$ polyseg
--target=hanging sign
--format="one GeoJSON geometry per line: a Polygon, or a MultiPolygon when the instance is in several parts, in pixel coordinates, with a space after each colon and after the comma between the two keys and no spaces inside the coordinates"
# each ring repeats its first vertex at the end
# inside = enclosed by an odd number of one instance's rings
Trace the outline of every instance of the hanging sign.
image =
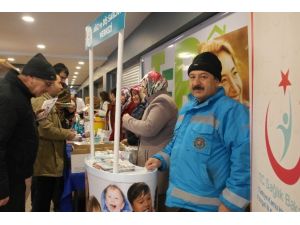
{"type": "Polygon", "coordinates": [[[125,27],[125,13],[123,12],[105,12],[100,15],[95,21],[90,24],[85,28],[86,34],[85,45],[86,49],[91,48],[92,48],[102,42],[116,34],[125,27]]]}

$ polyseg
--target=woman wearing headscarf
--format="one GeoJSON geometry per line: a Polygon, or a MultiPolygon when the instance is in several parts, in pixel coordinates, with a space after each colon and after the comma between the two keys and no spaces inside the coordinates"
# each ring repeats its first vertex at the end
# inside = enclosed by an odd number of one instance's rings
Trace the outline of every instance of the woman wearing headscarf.
{"type": "MultiPolygon", "coordinates": [[[[136,119],[141,120],[144,113],[146,106],[145,95],[146,94],[142,93],[141,85],[139,83],[138,85],[134,85],[130,90],[132,101],[135,103],[136,107],[135,107],[130,115],[136,119]]],[[[123,143],[127,143],[128,145],[137,146],[139,143],[139,137],[134,133],[128,130],[126,130],[125,133],[125,139],[122,140],[123,143]]]]}
{"type": "Polygon", "coordinates": [[[134,109],[136,106],[137,105],[133,102],[131,94],[129,89],[125,87],[121,89],[121,116],[122,116],[127,113],[130,114],[131,114],[134,109]]]}
{"type": "MultiPolygon", "coordinates": [[[[140,137],[140,142],[138,152],[138,166],[144,166],[147,159],[164,148],[171,139],[176,122],[178,110],[174,101],[168,94],[167,89],[168,85],[167,81],[159,72],[151,71],[145,75],[141,82],[142,87],[146,96],[146,100],[148,105],[141,120],[136,119],[128,114],[125,114],[122,119],[123,121],[123,127],[133,132],[140,137]]],[[[158,211],[164,211],[164,194],[165,196],[168,181],[168,177],[166,173],[159,172],[158,177],[158,195],[159,207],[158,211]]]]}

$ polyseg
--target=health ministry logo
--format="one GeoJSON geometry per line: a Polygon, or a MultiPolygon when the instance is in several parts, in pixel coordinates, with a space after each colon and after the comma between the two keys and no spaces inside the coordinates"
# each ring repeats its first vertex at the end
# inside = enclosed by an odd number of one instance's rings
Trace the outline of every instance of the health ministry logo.
{"type": "MultiPolygon", "coordinates": [[[[284,167],[278,162],[273,153],[272,148],[270,144],[269,138],[268,123],[268,119],[270,102],[269,102],[266,113],[265,118],[265,139],[268,158],[273,169],[278,178],[283,182],[289,185],[293,185],[299,180],[300,174],[300,157],[297,163],[293,168],[289,169],[284,167]]],[[[291,99],[289,94],[289,107],[288,114],[286,111],[282,116],[283,124],[279,124],[275,127],[280,130],[282,133],[284,144],[280,161],[284,159],[288,151],[291,138],[292,122],[292,112],[291,99]]],[[[281,82],[279,83],[279,87],[283,87],[284,95],[286,94],[287,87],[291,85],[290,81],[288,79],[289,74],[289,70],[285,73],[281,72],[281,82]]]]}

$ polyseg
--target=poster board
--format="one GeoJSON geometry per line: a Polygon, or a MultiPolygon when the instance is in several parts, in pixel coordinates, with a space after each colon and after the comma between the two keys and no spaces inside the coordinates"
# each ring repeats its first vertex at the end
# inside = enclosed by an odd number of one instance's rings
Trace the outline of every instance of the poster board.
{"type": "Polygon", "coordinates": [[[179,109],[187,100],[187,96],[189,92],[188,85],[188,77],[187,70],[193,59],[197,54],[206,51],[212,51],[220,58],[223,68],[222,73],[222,77],[226,75],[226,82],[224,78],[222,84],[225,89],[226,94],[248,106],[249,104],[249,74],[248,41],[248,27],[249,13],[233,13],[227,14],[220,17],[215,17],[186,32],[173,40],[168,42],[142,57],[143,67],[143,72],[146,73],[152,70],[160,72],[168,81],[168,91],[173,97],[179,109]],[[218,45],[227,51],[231,56],[231,62],[222,59],[218,56],[220,49],[211,46],[218,45]],[[234,64],[234,70],[232,70],[232,64],[234,64]],[[229,84],[234,82],[234,85],[229,84]]]}
{"type": "Polygon", "coordinates": [[[254,59],[252,65],[253,69],[252,76],[253,101],[252,122],[252,197],[252,211],[274,211],[278,212],[283,211],[300,211],[300,138],[300,97],[299,93],[300,83],[300,78],[299,74],[300,68],[299,60],[300,56],[300,45],[297,38],[300,34],[299,28],[297,29],[300,18],[299,13],[254,13],[251,18],[252,34],[252,45],[251,49],[254,59]]]}

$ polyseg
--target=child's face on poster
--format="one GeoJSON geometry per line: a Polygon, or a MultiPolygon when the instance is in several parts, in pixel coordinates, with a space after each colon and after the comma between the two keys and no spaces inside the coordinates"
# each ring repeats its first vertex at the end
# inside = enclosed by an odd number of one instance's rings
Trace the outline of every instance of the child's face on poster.
{"type": "Polygon", "coordinates": [[[107,208],[108,208],[110,212],[119,212],[123,209],[124,205],[125,205],[124,200],[122,195],[118,189],[110,188],[107,190],[106,197],[106,202],[107,208]]]}
{"type": "Polygon", "coordinates": [[[146,193],[148,194],[138,196],[133,202],[133,211],[138,212],[151,212],[153,211],[152,204],[151,194],[150,193],[146,193]]]}

